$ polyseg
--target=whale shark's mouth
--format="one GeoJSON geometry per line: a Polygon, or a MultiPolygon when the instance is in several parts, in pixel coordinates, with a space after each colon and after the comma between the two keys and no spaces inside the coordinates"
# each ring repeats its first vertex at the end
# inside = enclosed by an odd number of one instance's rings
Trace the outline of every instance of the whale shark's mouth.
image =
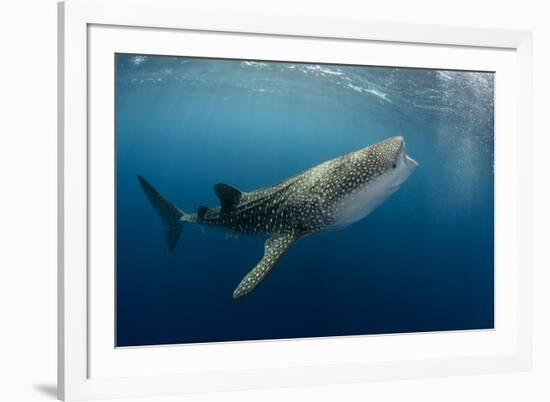
{"type": "Polygon", "coordinates": [[[417,167],[419,165],[417,161],[412,158],[408,155],[405,155],[405,163],[409,166],[413,167],[417,167]]]}
{"type": "Polygon", "coordinates": [[[418,166],[418,162],[412,158],[407,154],[405,141],[403,139],[399,153],[399,157],[403,159],[405,164],[408,168],[413,169],[417,167],[418,166]]]}

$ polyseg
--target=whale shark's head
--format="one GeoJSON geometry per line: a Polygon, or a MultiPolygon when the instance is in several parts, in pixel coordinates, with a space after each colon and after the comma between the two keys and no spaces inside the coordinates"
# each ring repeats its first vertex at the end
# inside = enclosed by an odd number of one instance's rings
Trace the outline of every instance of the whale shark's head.
{"type": "Polygon", "coordinates": [[[412,173],[419,164],[407,155],[404,137],[396,136],[336,159],[334,164],[328,173],[331,178],[326,188],[331,190],[330,204],[331,214],[334,219],[333,226],[344,226],[357,221],[365,217],[391,195],[398,190],[401,185],[412,173]]]}
{"type": "Polygon", "coordinates": [[[416,161],[407,155],[405,142],[403,136],[395,136],[358,151],[357,156],[359,160],[359,170],[363,170],[363,176],[366,181],[378,181],[381,179],[392,187],[399,187],[412,173],[418,165],[416,161]]]}

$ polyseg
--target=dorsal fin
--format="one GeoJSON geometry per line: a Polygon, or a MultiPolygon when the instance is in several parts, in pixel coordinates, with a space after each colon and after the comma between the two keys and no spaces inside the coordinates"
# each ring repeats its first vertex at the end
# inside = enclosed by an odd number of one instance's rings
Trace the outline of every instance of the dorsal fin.
{"type": "Polygon", "coordinates": [[[207,206],[202,205],[198,207],[197,216],[199,220],[202,220],[204,216],[209,209],[207,206]]]}
{"type": "Polygon", "coordinates": [[[230,211],[240,200],[242,196],[241,191],[236,188],[226,184],[218,183],[214,187],[215,192],[220,200],[222,212],[230,211]]]}

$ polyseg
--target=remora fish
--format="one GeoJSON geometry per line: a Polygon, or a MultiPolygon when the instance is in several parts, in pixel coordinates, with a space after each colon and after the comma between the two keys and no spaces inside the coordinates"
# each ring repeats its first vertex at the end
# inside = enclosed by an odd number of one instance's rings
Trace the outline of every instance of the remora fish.
{"type": "Polygon", "coordinates": [[[137,177],[148,199],[164,224],[166,231],[166,241],[168,253],[173,250],[180,236],[184,224],[189,223],[221,227],[233,233],[268,235],[264,247],[264,256],[258,263],[242,280],[233,293],[233,298],[240,298],[248,294],[262,281],[290,247],[301,237],[320,231],[344,227],[365,217],[397,190],[416,168],[417,162],[407,155],[403,137],[397,136],[328,161],[273,185],[250,192],[243,192],[227,184],[215,184],[214,189],[222,205],[213,209],[201,205],[196,213],[187,213],[177,207],[158,193],[142,176],[137,177]]]}

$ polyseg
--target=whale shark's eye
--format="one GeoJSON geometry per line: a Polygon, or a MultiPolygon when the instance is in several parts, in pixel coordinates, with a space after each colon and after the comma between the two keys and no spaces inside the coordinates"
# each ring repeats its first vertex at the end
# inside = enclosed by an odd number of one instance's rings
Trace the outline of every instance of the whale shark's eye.
{"type": "Polygon", "coordinates": [[[394,169],[395,169],[397,165],[394,163],[392,165],[393,170],[394,169]]]}

